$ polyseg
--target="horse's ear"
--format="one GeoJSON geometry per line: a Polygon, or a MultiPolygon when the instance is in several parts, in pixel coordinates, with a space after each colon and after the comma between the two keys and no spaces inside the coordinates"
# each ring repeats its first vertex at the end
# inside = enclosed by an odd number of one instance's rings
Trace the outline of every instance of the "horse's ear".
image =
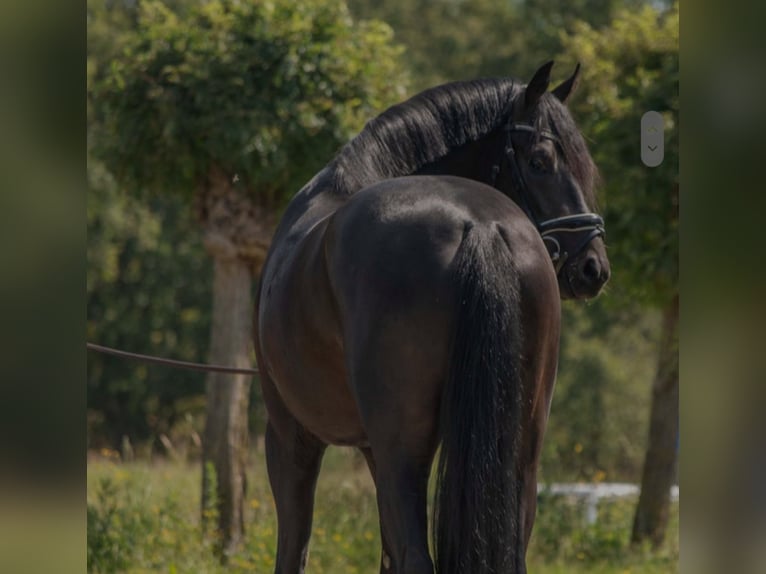
{"type": "Polygon", "coordinates": [[[527,86],[525,93],[525,108],[528,110],[533,109],[542,95],[547,91],[550,81],[550,75],[554,62],[550,61],[543,65],[537,70],[532,79],[527,86]]]}
{"type": "Polygon", "coordinates": [[[565,103],[571,94],[577,87],[579,79],[580,63],[577,63],[575,70],[571,77],[566,80],[553,90],[551,91],[561,103],[565,103]]]}

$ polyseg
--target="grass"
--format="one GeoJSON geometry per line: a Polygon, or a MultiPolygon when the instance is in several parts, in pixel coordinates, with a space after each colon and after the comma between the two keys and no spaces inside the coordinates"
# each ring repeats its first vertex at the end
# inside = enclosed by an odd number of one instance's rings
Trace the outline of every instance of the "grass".
{"type": "MultiPolygon", "coordinates": [[[[167,462],[122,464],[113,456],[94,458],[88,466],[88,569],[92,572],[130,572],[205,573],[273,572],[276,545],[276,518],[262,455],[252,456],[247,502],[247,534],[242,548],[224,568],[213,558],[214,538],[201,532],[199,511],[201,474],[200,466],[167,462]]],[[[544,498],[540,500],[537,520],[528,557],[529,573],[548,574],[629,574],[653,574],[678,572],[677,504],[674,509],[668,543],[661,551],[630,549],[627,542],[634,501],[605,502],[600,505],[598,523],[590,526],[583,524],[583,509],[561,498],[544,498]]],[[[379,571],[379,532],[373,485],[362,459],[348,450],[328,449],[318,486],[308,571],[314,574],[372,573],[379,571]]]]}

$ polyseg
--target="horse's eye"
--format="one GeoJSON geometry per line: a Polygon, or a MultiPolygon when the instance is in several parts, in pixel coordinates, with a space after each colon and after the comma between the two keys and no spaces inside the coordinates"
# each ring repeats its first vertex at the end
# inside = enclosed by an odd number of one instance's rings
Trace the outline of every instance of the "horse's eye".
{"type": "Polygon", "coordinates": [[[533,157],[529,163],[530,168],[533,173],[540,174],[544,174],[548,172],[548,168],[545,161],[539,157],[533,157]]]}

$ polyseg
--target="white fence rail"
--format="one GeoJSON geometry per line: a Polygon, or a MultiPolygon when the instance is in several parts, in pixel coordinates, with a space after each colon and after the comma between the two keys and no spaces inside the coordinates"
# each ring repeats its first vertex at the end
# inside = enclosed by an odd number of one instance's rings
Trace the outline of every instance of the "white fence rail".
{"type": "MultiPolygon", "coordinates": [[[[593,524],[597,521],[598,509],[598,504],[602,499],[637,498],[640,492],[640,487],[634,484],[624,483],[555,483],[551,484],[538,484],[538,494],[543,493],[549,495],[573,498],[585,501],[586,511],[586,520],[588,524],[593,524]]],[[[670,494],[672,501],[677,501],[679,497],[679,486],[673,485],[670,494]]]]}

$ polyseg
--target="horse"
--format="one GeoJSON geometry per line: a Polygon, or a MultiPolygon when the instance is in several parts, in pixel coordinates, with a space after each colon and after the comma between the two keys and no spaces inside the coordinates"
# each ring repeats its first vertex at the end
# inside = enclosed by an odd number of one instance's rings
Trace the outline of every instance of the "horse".
{"type": "Polygon", "coordinates": [[[578,79],[579,64],[570,78],[549,93],[552,62],[546,63],[527,84],[508,77],[450,83],[427,90],[373,118],[289,203],[277,228],[261,276],[255,303],[255,347],[268,420],[265,438],[267,468],[278,517],[276,573],[304,573],[311,530],[315,487],[323,454],[328,445],[354,446],[363,453],[375,484],[382,543],[380,573],[453,574],[525,573],[525,553],[536,512],[536,473],[558,362],[561,298],[594,298],[608,279],[610,271],[604,241],[604,222],[595,211],[596,167],[565,104],[578,79]],[[432,527],[434,557],[429,554],[427,491],[432,465],[439,447],[432,527]]]}

